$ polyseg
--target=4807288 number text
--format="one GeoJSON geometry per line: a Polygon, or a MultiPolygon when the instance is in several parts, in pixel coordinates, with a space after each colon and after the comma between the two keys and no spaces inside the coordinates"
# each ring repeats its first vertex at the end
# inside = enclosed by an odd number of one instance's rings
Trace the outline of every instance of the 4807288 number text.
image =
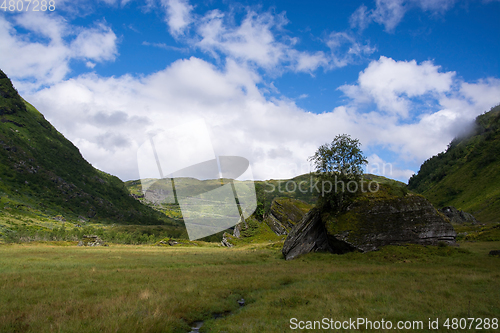
{"type": "Polygon", "coordinates": [[[55,11],[56,5],[54,0],[47,1],[45,0],[3,0],[0,6],[0,10],[13,12],[34,11],[32,12],[41,11],[55,11]]]}

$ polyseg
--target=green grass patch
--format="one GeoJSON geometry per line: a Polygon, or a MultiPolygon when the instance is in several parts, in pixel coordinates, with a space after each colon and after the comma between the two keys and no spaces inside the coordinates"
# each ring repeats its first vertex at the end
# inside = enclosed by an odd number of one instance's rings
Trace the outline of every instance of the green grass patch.
{"type": "Polygon", "coordinates": [[[251,244],[235,248],[197,246],[189,247],[167,247],[114,245],[104,248],[28,244],[0,245],[0,332],[189,332],[191,322],[205,320],[201,332],[290,332],[290,317],[302,320],[320,320],[325,317],[340,320],[361,317],[373,320],[421,320],[427,324],[429,318],[440,318],[440,322],[452,317],[500,318],[500,268],[498,258],[486,255],[489,250],[500,248],[500,242],[463,243],[461,247],[390,246],[376,252],[341,255],[314,253],[286,262],[278,249],[270,249],[264,244],[251,244]],[[245,298],[245,306],[239,307],[237,300],[245,298]]]}

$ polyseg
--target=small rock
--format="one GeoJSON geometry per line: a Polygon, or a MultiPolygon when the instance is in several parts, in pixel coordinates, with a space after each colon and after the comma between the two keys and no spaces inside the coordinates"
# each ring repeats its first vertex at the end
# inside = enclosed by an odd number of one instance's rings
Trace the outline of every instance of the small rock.
{"type": "Polygon", "coordinates": [[[245,300],[243,298],[240,300],[238,300],[238,304],[241,306],[244,306],[245,304],[245,300]]]}
{"type": "Polygon", "coordinates": [[[108,246],[108,245],[104,243],[104,241],[97,236],[95,235],[85,235],[81,238],[83,239],[78,243],[78,246],[108,246]]]}
{"type": "Polygon", "coordinates": [[[474,217],[472,214],[459,210],[456,208],[452,206],[448,206],[440,209],[439,211],[449,218],[450,222],[459,224],[462,223],[468,223],[477,224],[478,222],[474,217]]]}
{"type": "Polygon", "coordinates": [[[223,240],[222,238],[221,245],[222,245],[226,247],[233,247],[234,245],[229,242],[228,237],[232,237],[226,233],[223,234],[223,240]]]}
{"type": "Polygon", "coordinates": [[[500,256],[500,250],[493,250],[489,252],[489,255],[492,256],[500,256]]]}

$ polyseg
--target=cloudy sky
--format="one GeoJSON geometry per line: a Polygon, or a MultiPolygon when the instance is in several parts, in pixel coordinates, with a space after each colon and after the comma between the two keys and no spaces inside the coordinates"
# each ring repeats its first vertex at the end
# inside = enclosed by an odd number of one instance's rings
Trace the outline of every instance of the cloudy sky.
{"type": "MultiPolygon", "coordinates": [[[[0,67],[13,81],[22,96],[41,111],[51,123],[80,149],[83,156],[96,167],[126,180],[139,178],[138,150],[148,138],[161,133],[170,139],[169,148],[157,147],[168,152],[188,151],[198,156],[192,162],[215,155],[233,155],[245,157],[250,161],[255,179],[286,178],[310,171],[307,157],[313,155],[317,147],[344,132],[359,140],[370,163],[367,171],[406,181],[426,159],[444,150],[454,137],[464,132],[475,117],[500,103],[500,1],[462,0],[291,1],[287,0],[256,1],[120,0],[54,0],[47,9],[28,7],[29,1],[16,1],[16,7],[0,7],[0,67]]],[[[186,157],[172,154],[172,158],[185,161],[186,157]]]]}

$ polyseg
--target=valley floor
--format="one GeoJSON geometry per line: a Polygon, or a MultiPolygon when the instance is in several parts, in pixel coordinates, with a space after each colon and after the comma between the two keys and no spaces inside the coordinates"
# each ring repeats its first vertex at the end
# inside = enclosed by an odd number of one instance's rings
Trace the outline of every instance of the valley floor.
{"type": "MultiPolygon", "coordinates": [[[[420,246],[388,247],[374,253],[338,255],[315,253],[290,261],[283,260],[280,250],[281,243],[251,245],[235,248],[205,247],[169,247],[112,245],[108,247],[78,247],[72,242],[0,245],[0,332],[189,332],[194,322],[204,321],[201,332],[291,332],[300,322],[315,321],[330,322],[356,320],[361,317],[371,321],[422,322],[424,327],[415,331],[429,331],[429,321],[439,320],[439,331],[454,331],[443,326],[447,318],[468,318],[481,318],[486,324],[486,319],[500,318],[500,257],[487,256],[490,250],[500,249],[500,242],[461,243],[460,247],[424,247],[420,246]],[[243,298],[244,306],[238,304],[243,298]]],[[[394,329],[378,331],[400,331],[394,329]]]]}

